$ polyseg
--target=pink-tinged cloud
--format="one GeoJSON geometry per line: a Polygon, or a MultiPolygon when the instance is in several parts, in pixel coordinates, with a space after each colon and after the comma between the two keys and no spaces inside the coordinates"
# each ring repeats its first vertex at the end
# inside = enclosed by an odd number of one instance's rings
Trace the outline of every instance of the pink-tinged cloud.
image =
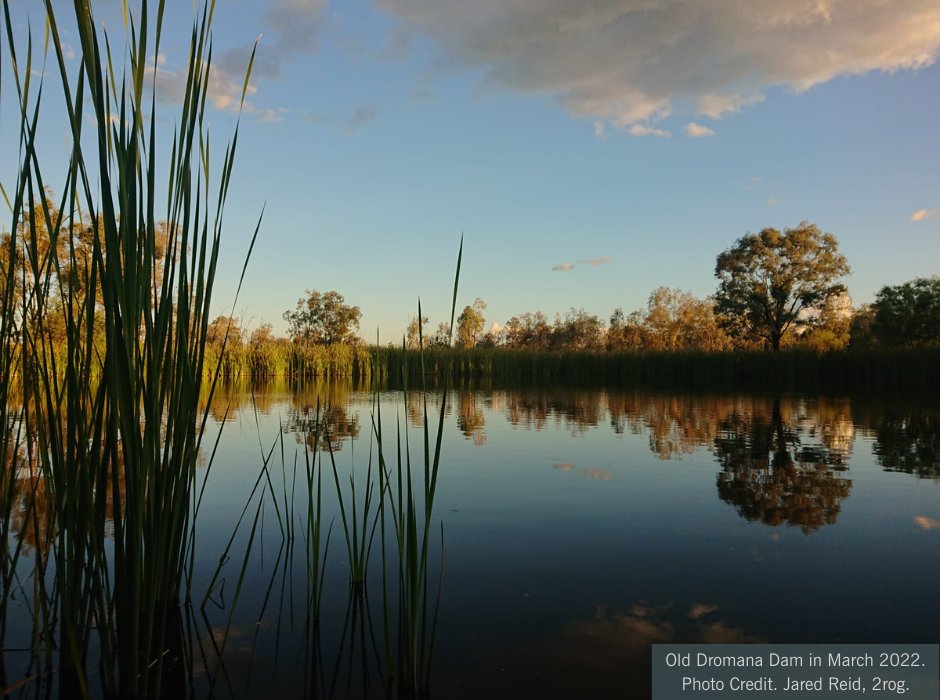
{"type": "Polygon", "coordinates": [[[575,265],[572,263],[563,263],[553,267],[552,270],[558,272],[564,272],[569,271],[575,268],[575,265]]]}
{"type": "Polygon", "coordinates": [[[718,610],[717,606],[712,604],[696,603],[691,606],[688,615],[690,619],[697,620],[709,614],[718,610]]]}
{"type": "Polygon", "coordinates": [[[914,212],[910,215],[910,221],[915,222],[925,221],[936,216],[939,211],[936,209],[921,209],[914,212]]]}
{"type": "Polygon", "coordinates": [[[636,137],[643,137],[652,136],[666,138],[670,137],[671,133],[665,130],[640,124],[633,124],[628,130],[629,134],[636,137]]]}
{"type": "Polygon", "coordinates": [[[459,64],[482,75],[485,86],[556,96],[572,115],[623,127],[654,123],[677,110],[716,118],[760,101],[769,89],[780,85],[798,93],[841,76],[919,69],[933,64],[940,52],[940,4],[935,0],[747,0],[710,0],[701,3],[684,0],[605,0],[601,3],[558,0],[377,0],[377,4],[398,17],[403,25],[432,39],[442,51],[441,73],[459,64]]]}
{"type": "Polygon", "coordinates": [[[940,529],[940,520],[924,516],[916,516],[914,519],[915,524],[922,529],[929,530],[940,529]]]}
{"type": "Polygon", "coordinates": [[[703,138],[710,137],[715,135],[715,131],[708,127],[694,122],[689,122],[685,128],[686,135],[691,138],[703,138]]]}
{"type": "MultiPolygon", "coordinates": [[[[251,81],[245,94],[249,97],[256,95],[260,80],[280,77],[283,64],[298,55],[313,52],[319,47],[322,26],[327,20],[328,0],[270,0],[264,15],[264,33],[255,46],[251,44],[231,48],[214,54],[207,89],[208,102],[216,109],[234,111],[239,108],[242,86],[253,50],[255,51],[251,81]]],[[[155,78],[156,96],[161,102],[180,103],[184,100],[188,72],[184,56],[175,62],[160,54],[156,65],[149,65],[150,81],[155,78]]],[[[245,106],[246,113],[258,112],[258,119],[265,122],[280,121],[280,110],[268,108],[259,110],[249,101],[245,106]]]]}
{"type": "Polygon", "coordinates": [[[607,264],[611,261],[609,256],[602,256],[604,257],[588,259],[578,261],[589,266],[595,267],[607,264]]]}

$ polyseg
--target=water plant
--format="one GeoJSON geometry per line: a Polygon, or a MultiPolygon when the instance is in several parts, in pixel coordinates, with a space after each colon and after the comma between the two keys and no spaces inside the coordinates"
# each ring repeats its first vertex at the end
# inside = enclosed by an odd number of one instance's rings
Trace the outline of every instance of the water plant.
{"type": "Polygon", "coordinates": [[[360,591],[364,585],[373,542],[378,520],[379,511],[374,510],[375,480],[373,476],[372,449],[370,451],[364,485],[360,486],[362,502],[357,498],[355,464],[353,459],[349,476],[349,494],[348,501],[341,484],[334,453],[327,440],[328,449],[340,511],[341,523],[345,539],[351,586],[360,591]]]}
{"type": "MultiPolygon", "coordinates": [[[[198,408],[206,362],[204,351],[227,197],[237,142],[237,124],[214,181],[205,111],[211,63],[210,30],[215,2],[204,2],[193,25],[188,58],[188,76],[167,162],[165,182],[158,177],[159,144],[153,71],[161,46],[165,4],[142,1],[135,15],[124,6],[127,65],[116,64],[108,35],[98,27],[90,2],[74,2],[74,25],[80,58],[77,72],[67,65],[57,9],[46,1],[46,59],[56,67],[70,132],[68,165],[58,202],[51,201],[37,139],[45,79],[32,89],[33,42],[29,37],[24,62],[18,61],[10,9],[4,0],[3,14],[19,121],[20,166],[14,187],[4,192],[12,213],[12,246],[21,258],[5,272],[2,329],[3,375],[8,383],[18,353],[26,425],[35,431],[39,466],[50,503],[45,530],[50,535],[55,582],[50,595],[41,595],[36,607],[55,624],[56,639],[46,636],[43,643],[58,650],[58,684],[63,696],[88,697],[95,687],[126,697],[159,696],[182,664],[180,603],[194,539],[192,529],[197,508],[195,468],[207,415],[198,408]],[[100,658],[100,678],[93,683],[88,671],[93,634],[100,658]],[[11,329],[17,324],[17,349],[13,351],[11,329]],[[94,115],[94,126],[87,128],[86,111],[94,115]]],[[[243,103],[253,54],[241,89],[243,103]]],[[[210,397],[219,373],[211,370],[210,397]]]]}
{"type": "MultiPolygon", "coordinates": [[[[419,327],[419,349],[417,353],[422,414],[420,447],[422,458],[418,465],[412,465],[411,440],[406,420],[403,431],[396,420],[394,473],[386,457],[386,445],[379,401],[375,401],[374,431],[377,444],[381,488],[387,499],[387,510],[382,509],[383,606],[386,634],[386,655],[395,671],[396,682],[405,689],[427,690],[429,683],[436,629],[441,577],[435,594],[431,588],[429,568],[433,510],[441,461],[444,419],[447,402],[449,373],[445,373],[435,431],[428,415],[428,392],[423,335],[419,327]],[[387,562],[385,513],[392,523],[389,531],[398,563],[393,573],[397,590],[397,613],[393,627],[388,596],[388,579],[383,565],[387,562]]],[[[453,332],[463,246],[461,239],[454,282],[450,327],[451,337],[453,332]]],[[[403,365],[401,375],[405,406],[408,402],[409,385],[408,355],[403,343],[403,365]]],[[[443,567],[443,524],[441,524],[441,563],[443,567]]],[[[423,317],[419,300],[417,318],[423,317]]]]}

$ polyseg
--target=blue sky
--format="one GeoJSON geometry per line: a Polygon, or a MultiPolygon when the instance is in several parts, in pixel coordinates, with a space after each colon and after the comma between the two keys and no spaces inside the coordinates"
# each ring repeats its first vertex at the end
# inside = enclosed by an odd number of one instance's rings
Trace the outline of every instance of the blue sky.
{"type": "MultiPolygon", "coordinates": [[[[220,0],[216,7],[212,131],[218,143],[234,126],[233,95],[251,43],[263,33],[241,132],[235,178],[229,202],[220,300],[230,300],[248,240],[262,206],[266,206],[263,226],[236,312],[251,326],[266,320],[284,332],[281,316],[309,288],[337,290],[363,310],[362,335],[385,342],[400,337],[420,295],[433,327],[447,316],[460,233],[465,239],[459,306],[486,299],[488,324],[537,309],[551,317],[575,306],[608,319],[614,308],[639,309],[656,286],[678,287],[703,297],[715,291],[714,257],[747,232],[810,221],[836,236],[854,271],[846,282],[855,304],[870,302],[881,286],[940,273],[940,65],[940,8],[935,1],[813,0],[690,3],[677,0],[477,0],[345,0],[220,0]]],[[[175,110],[173,86],[183,66],[192,5],[172,2],[156,79],[161,112],[170,120],[175,110]]],[[[32,0],[13,4],[18,19],[41,31],[42,7],[32,0]]],[[[66,134],[51,99],[46,133],[54,152],[66,134]]],[[[95,9],[117,32],[119,2],[99,2],[95,9]]],[[[0,179],[10,180],[15,167],[5,144],[0,154],[0,179]]]]}

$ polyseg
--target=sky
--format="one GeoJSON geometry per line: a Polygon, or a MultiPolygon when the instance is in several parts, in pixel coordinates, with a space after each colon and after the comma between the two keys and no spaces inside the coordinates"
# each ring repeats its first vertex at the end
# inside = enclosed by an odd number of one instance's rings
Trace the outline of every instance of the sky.
{"type": "MultiPolygon", "coordinates": [[[[617,306],[628,312],[644,306],[652,289],[667,285],[704,297],[716,291],[715,257],[746,233],[812,222],[836,237],[853,270],[845,281],[855,305],[871,302],[880,287],[940,273],[940,5],[934,0],[709,0],[343,0],[217,0],[214,28],[210,125],[218,157],[237,117],[238,96],[251,48],[258,40],[257,57],[240,126],[234,181],[228,202],[217,309],[240,316],[249,328],[265,322],[286,333],[282,316],[308,289],[335,290],[362,310],[362,336],[398,342],[420,299],[432,329],[448,317],[458,248],[464,238],[457,311],[479,296],[486,301],[488,326],[530,310],[553,316],[582,308],[607,320],[617,306]],[[240,297],[232,304],[238,275],[261,210],[264,218],[240,297]]],[[[171,0],[154,76],[160,113],[168,125],[175,119],[194,9],[190,2],[171,0]]],[[[54,96],[42,104],[48,159],[64,151],[67,128],[54,96]]],[[[13,1],[17,37],[42,32],[45,11],[38,0],[13,1]]],[[[15,177],[9,105],[0,104],[0,183],[15,177]]],[[[122,45],[119,1],[100,0],[93,5],[116,46],[122,45]]],[[[54,2],[65,15],[71,3],[54,2]]]]}

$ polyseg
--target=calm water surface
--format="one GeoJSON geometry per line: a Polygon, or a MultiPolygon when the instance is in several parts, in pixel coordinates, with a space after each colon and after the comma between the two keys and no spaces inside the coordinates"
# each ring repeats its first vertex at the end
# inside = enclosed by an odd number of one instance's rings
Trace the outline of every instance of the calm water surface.
{"type": "MultiPolygon", "coordinates": [[[[445,412],[442,463],[433,513],[429,585],[432,597],[440,584],[439,616],[432,665],[432,697],[643,697],[648,689],[650,642],[901,643],[940,640],[940,405],[907,400],[755,395],[674,395],[555,388],[458,390],[449,396],[445,412]]],[[[306,624],[304,540],[300,535],[285,549],[274,504],[288,514],[292,492],[298,527],[305,509],[304,444],[319,399],[348,505],[348,475],[354,471],[361,504],[370,452],[373,394],[346,386],[272,387],[220,392],[212,406],[211,438],[224,426],[200,519],[200,586],[207,583],[270,449],[271,492],[259,512],[260,527],[225,647],[225,672],[216,689],[241,697],[312,694],[328,697],[380,696],[384,646],[381,561],[375,544],[364,600],[349,597],[349,570],[329,456],[324,457],[323,520],[333,528],[327,557],[321,623],[314,635],[306,624]]],[[[387,444],[398,423],[409,434],[413,458],[421,463],[421,396],[383,390],[380,397],[387,444]]],[[[206,609],[216,637],[221,637],[238,581],[240,558],[224,566],[225,586],[206,609]]],[[[436,424],[441,394],[429,396],[429,419],[436,424]]]]}

